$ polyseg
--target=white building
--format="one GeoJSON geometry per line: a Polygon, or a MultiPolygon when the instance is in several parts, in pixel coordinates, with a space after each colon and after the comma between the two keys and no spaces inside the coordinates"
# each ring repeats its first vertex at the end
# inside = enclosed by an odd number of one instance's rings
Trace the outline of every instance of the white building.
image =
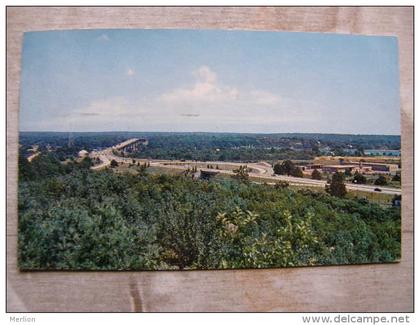
{"type": "Polygon", "coordinates": [[[82,151],[79,151],[78,155],[80,158],[84,158],[88,156],[89,154],[89,152],[85,150],[80,150],[82,151]]]}

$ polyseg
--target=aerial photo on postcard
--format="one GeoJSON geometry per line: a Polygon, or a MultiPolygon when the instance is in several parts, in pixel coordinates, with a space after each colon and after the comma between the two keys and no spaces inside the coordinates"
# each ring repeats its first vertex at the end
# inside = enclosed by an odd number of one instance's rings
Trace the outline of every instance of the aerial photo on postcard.
{"type": "Polygon", "coordinates": [[[214,30],[139,30],[110,29],[30,32],[24,34],[21,69],[19,123],[18,238],[18,264],[20,270],[170,270],[268,268],[398,262],[401,255],[401,156],[398,39],[394,37],[308,33],[214,30]]]}

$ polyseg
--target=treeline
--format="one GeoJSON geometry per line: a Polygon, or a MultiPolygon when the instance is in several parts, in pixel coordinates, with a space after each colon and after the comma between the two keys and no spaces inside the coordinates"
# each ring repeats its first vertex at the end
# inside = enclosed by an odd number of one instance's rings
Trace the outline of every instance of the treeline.
{"type": "Polygon", "coordinates": [[[26,159],[21,150],[20,149],[18,158],[19,172],[19,182],[51,178],[54,177],[65,174],[69,174],[75,170],[85,170],[89,168],[93,165],[91,159],[87,157],[79,162],[74,160],[63,163],[60,159],[60,156],[55,152],[42,154],[30,162],[26,159]]]}
{"type": "Polygon", "coordinates": [[[48,146],[52,147],[59,159],[63,160],[75,155],[82,149],[89,151],[109,147],[132,137],[147,138],[150,144],[144,147],[132,157],[158,159],[179,159],[209,161],[239,161],[248,162],[261,160],[272,161],[287,159],[298,160],[306,160],[311,159],[318,155],[322,155],[322,148],[328,147],[337,154],[344,155],[343,150],[350,145],[363,151],[363,148],[377,148],[400,149],[400,137],[384,135],[355,135],[283,133],[275,134],[218,133],[187,133],[143,132],[76,132],[72,133],[48,132],[20,132],[20,143],[24,149],[28,149],[33,145],[38,145],[42,151],[46,151],[48,146]]]}
{"type": "Polygon", "coordinates": [[[149,146],[143,148],[139,151],[133,153],[129,156],[137,158],[158,159],[181,160],[214,161],[230,161],[251,162],[255,162],[263,160],[268,161],[275,161],[281,159],[305,160],[312,159],[315,155],[308,152],[298,152],[288,149],[273,149],[245,148],[225,148],[221,149],[215,148],[196,149],[188,147],[182,145],[178,147],[157,147],[155,143],[150,142],[149,146]]]}
{"type": "Polygon", "coordinates": [[[202,133],[180,134],[176,133],[172,134],[162,133],[149,135],[149,145],[133,155],[138,158],[165,159],[178,159],[209,161],[233,161],[252,162],[261,160],[272,161],[288,159],[295,160],[308,160],[322,154],[321,148],[328,146],[335,152],[344,155],[343,149],[350,145],[359,148],[361,152],[365,148],[381,148],[398,149],[400,145],[400,136],[352,135],[300,134],[222,134],[202,133]]]}
{"type": "Polygon", "coordinates": [[[19,168],[19,264],[21,269],[121,270],[142,270],[197,269],[267,267],[382,262],[394,261],[400,257],[400,208],[385,208],[367,201],[337,198],[327,194],[292,190],[286,187],[257,184],[246,181],[246,169],[239,170],[237,179],[202,181],[185,176],[151,175],[145,170],[138,174],[118,174],[110,170],[95,172],[88,169],[89,163],[83,163],[79,166],[65,167],[56,159],[45,155],[35,158],[37,173],[21,160],[19,168]]]}

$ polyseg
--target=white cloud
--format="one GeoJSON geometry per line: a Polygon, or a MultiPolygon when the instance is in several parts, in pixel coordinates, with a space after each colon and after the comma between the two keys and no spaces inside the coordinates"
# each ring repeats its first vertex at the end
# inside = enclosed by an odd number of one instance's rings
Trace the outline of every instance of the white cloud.
{"type": "Polygon", "coordinates": [[[131,68],[128,68],[126,72],[127,77],[128,76],[132,76],[135,75],[135,70],[131,68]]]}
{"type": "Polygon", "coordinates": [[[217,77],[215,73],[207,66],[202,66],[197,69],[198,70],[193,71],[193,74],[197,79],[202,81],[206,83],[212,84],[216,83],[217,79],[217,77]]]}
{"type": "Polygon", "coordinates": [[[280,97],[268,91],[255,89],[250,91],[244,90],[237,87],[224,85],[220,82],[219,82],[217,74],[208,67],[204,65],[193,71],[192,74],[195,79],[195,83],[188,87],[178,88],[165,93],[161,95],[160,100],[172,105],[181,103],[182,104],[209,104],[213,103],[222,104],[248,105],[265,106],[271,106],[279,103],[280,97]]]}
{"type": "MultiPolygon", "coordinates": [[[[178,131],[253,131],[276,130],[274,126],[282,126],[294,119],[299,118],[299,123],[303,122],[299,103],[286,97],[281,98],[277,95],[266,90],[258,89],[247,89],[233,85],[226,85],[219,81],[218,75],[207,66],[202,66],[192,72],[193,82],[189,85],[172,90],[156,97],[132,96],[127,97],[117,96],[106,98],[98,98],[79,108],[73,109],[63,116],[48,120],[42,128],[54,130],[64,130],[69,129],[83,131],[95,130],[178,131]],[[294,108],[290,112],[290,107],[294,108]]],[[[131,75],[135,74],[134,69],[128,68],[124,73],[131,75]]]]}
{"type": "Polygon", "coordinates": [[[27,130],[76,131],[180,131],[255,132],[291,132],[296,131],[296,126],[309,128],[313,125],[319,125],[320,113],[317,103],[313,101],[306,103],[299,100],[283,97],[278,105],[255,105],[259,101],[272,102],[271,93],[259,92],[251,92],[242,96],[248,98],[238,100],[237,105],[233,105],[229,102],[225,102],[195,105],[169,105],[156,100],[148,100],[143,97],[127,98],[122,96],[96,99],[79,108],[69,111],[65,114],[31,124],[26,124],[27,130]],[[310,106],[312,114],[303,114],[310,106]]]}
{"type": "Polygon", "coordinates": [[[207,102],[207,103],[224,101],[237,99],[239,92],[235,87],[228,87],[220,85],[217,79],[217,75],[207,66],[202,66],[192,72],[196,80],[194,84],[190,87],[175,89],[169,92],[162,94],[161,100],[168,103],[193,102],[207,102]]]}
{"type": "Polygon", "coordinates": [[[101,34],[100,36],[96,38],[96,40],[104,42],[110,41],[110,39],[108,35],[106,34],[101,34]]]}

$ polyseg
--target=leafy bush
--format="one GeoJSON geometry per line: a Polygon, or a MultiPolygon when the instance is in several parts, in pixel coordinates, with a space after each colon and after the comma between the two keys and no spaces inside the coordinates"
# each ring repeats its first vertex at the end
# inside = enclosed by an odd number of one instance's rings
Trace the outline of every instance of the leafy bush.
{"type": "Polygon", "coordinates": [[[347,192],[346,187],[344,181],[345,181],[345,177],[343,173],[337,172],[333,174],[331,182],[329,182],[326,186],[326,192],[334,196],[342,198],[345,197],[345,196],[347,192]]]}
{"type": "Polygon", "coordinates": [[[376,185],[383,186],[383,185],[387,185],[388,183],[387,178],[385,176],[381,175],[374,181],[375,186],[376,185]]]}
{"type": "Polygon", "coordinates": [[[321,172],[318,171],[318,169],[314,169],[311,175],[311,178],[316,180],[320,180],[322,179],[322,175],[321,172]]]}

